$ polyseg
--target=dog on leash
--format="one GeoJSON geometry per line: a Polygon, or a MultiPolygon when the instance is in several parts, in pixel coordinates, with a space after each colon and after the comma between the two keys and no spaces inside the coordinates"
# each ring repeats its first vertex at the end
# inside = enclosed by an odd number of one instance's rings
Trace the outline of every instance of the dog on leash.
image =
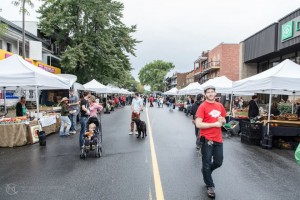
{"type": "Polygon", "coordinates": [[[143,139],[146,135],[147,137],[146,128],[146,123],[143,121],[137,118],[134,118],[133,120],[136,124],[137,129],[138,133],[137,139],[138,138],[142,135],[140,134],[143,133],[142,137],[143,139]]]}

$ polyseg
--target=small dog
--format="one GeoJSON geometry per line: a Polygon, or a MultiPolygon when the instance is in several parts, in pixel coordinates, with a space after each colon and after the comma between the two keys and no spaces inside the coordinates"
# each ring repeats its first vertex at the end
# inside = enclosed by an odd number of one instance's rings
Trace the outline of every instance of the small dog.
{"type": "Polygon", "coordinates": [[[132,120],[136,123],[137,131],[138,129],[138,134],[137,138],[139,138],[141,134],[141,132],[143,133],[142,137],[143,139],[146,135],[147,137],[146,128],[146,124],[145,122],[140,120],[141,119],[135,118],[132,120]]]}

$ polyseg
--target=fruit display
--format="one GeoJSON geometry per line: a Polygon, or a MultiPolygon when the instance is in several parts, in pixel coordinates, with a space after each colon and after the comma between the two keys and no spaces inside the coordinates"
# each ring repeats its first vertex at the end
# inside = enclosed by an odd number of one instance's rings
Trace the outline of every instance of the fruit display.
{"type": "Polygon", "coordinates": [[[277,138],[279,139],[275,139],[273,143],[273,146],[277,148],[291,150],[295,150],[297,146],[300,143],[295,141],[297,138],[292,139],[294,140],[282,138],[277,138]]]}
{"type": "Polygon", "coordinates": [[[8,124],[21,123],[28,122],[28,118],[26,117],[16,117],[14,118],[4,118],[0,119],[0,124],[8,124]]]}

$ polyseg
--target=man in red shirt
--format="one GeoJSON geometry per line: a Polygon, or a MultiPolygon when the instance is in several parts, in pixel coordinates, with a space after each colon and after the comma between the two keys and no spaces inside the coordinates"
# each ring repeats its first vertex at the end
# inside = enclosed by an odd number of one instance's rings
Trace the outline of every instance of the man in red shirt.
{"type": "Polygon", "coordinates": [[[200,140],[202,143],[201,154],[202,152],[202,172],[204,181],[207,187],[207,193],[210,198],[215,198],[214,183],[212,177],[212,172],[216,169],[222,165],[223,159],[223,147],[222,132],[221,128],[225,121],[226,112],[224,106],[220,103],[216,102],[215,99],[216,94],[214,86],[208,86],[204,88],[204,91],[206,99],[199,107],[196,114],[196,127],[200,129],[200,140]]]}

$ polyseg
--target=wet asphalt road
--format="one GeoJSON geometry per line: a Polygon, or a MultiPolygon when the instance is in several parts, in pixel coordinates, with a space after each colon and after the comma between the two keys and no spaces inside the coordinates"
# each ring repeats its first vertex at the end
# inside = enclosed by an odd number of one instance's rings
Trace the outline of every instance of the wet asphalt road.
{"type": "MultiPolygon", "coordinates": [[[[79,160],[78,134],[65,138],[60,138],[57,133],[47,137],[47,147],[41,147],[37,144],[14,148],[0,148],[0,200],[13,199],[29,200],[34,199],[78,199],[141,200],[156,199],[149,138],[144,139],[136,139],[134,135],[129,136],[130,106],[116,110],[108,115],[102,115],[103,135],[103,157],[95,159],[92,153],[86,160],[79,160]]],[[[293,200],[300,200],[300,166],[295,163],[293,156],[293,151],[276,149],[270,150],[264,150],[259,147],[242,144],[239,137],[232,137],[224,140],[224,161],[223,166],[214,172],[213,176],[216,187],[216,199],[233,200],[280,200],[284,199],[293,200]]],[[[147,108],[151,125],[164,198],[168,200],[186,199],[196,200],[209,199],[206,194],[206,189],[202,179],[201,168],[201,159],[195,148],[195,141],[194,128],[191,122],[191,118],[178,111],[169,112],[167,108],[147,108]]],[[[140,118],[147,122],[145,110],[140,118]]]]}

